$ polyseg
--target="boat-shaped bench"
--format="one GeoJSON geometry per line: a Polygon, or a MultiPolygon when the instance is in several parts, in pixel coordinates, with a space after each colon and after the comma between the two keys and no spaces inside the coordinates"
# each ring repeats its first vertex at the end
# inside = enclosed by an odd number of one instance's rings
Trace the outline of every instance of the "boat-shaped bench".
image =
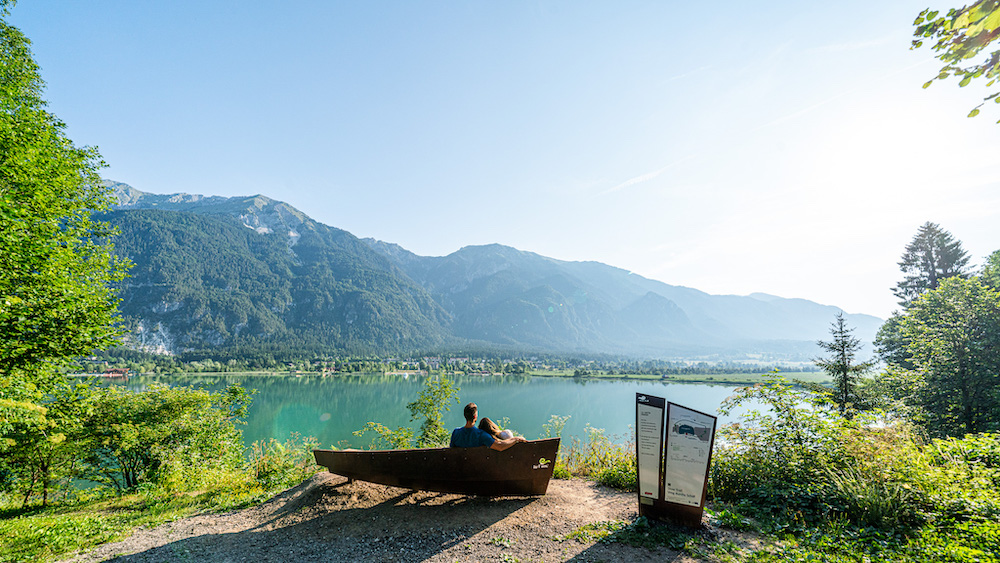
{"type": "Polygon", "coordinates": [[[330,472],[347,478],[403,488],[449,493],[491,496],[544,496],[553,471],[560,440],[553,438],[518,443],[501,452],[485,446],[472,448],[441,448],[386,450],[313,450],[317,464],[328,468],[330,472]]]}

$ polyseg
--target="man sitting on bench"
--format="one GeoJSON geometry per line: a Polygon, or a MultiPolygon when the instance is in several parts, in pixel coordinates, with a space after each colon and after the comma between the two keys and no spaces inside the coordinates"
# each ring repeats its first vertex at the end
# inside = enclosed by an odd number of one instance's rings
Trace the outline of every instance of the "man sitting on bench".
{"type": "Polygon", "coordinates": [[[466,422],[465,426],[454,429],[451,436],[450,447],[469,447],[488,446],[495,451],[503,451],[520,442],[526,442],[525,438],[518,436],[506,439],[496,439],[488,433],[476,427],[476,421],[478,417],[478,406],[474,403],[470,403],[464,407],[464,414],[466,422]]]}

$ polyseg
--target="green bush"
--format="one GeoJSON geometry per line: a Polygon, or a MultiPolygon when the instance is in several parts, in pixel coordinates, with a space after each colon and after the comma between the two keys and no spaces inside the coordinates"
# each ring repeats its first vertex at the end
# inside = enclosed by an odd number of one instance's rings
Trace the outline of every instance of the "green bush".
{"type": "Polygon", "coordinates": [[[722,430],[714,452],[709,487],[710,498],[741,515],[753,517],[764,532],[781,532],[781,541],[753,555],[752,561],[1000,561],[1000,434],[988,433],[928,441],[909,424],[899,420],[880,421],[860,416],[849,422],[830,409],[822,392],[795,388],[784,381],[776,380],[741,391],[726,404],[729,408],[751,397],[769,407],[767,413],[753,412],[737,423],[722,430]]]}
{"type": "Polygon", "coordinates": [[[249,394],[237,385],[215,393],[203,390],[154,384],[144,391],[134,392],[116,386],[97,390],[86,425],[88,430],[81,440],[84,456],[81,477],[122,490],[133,489],[144,483],[167,486],[179,490],[197,488],[215,480],[219,474],[237,471],[243,466],[243,449],[240,430],[235,426],[241,423],[249,404],[249,394]]]}
{"type": "Polygon", "coordinates": [[[251,448],[248,466],[251,476],[266,489],[295,485],[314,474],[321,469],[315,463],[312,451],[319,443],[312,437],[303,438],[297,433],[293,433],[289,439],[284,442],[280,442],[274,439],[254,442],[251,448]]]}
{"type": "Polygon", "coordinates": [[[625,491],[637,491],[637,476],[635,464],[632,460],[620,459],[611,462],[611,464],[597,472],[595,480],[599,484],[625,491]]]}
{"type": "Polygon", "coordinates": [[[848,429],[860,427],[862,421],[845,419],[824,407],[831,405],[827,395],[813,390],[797,388],[783,378],[769,378],[767,382],[742,389],[723,403],[720,412],[727,415],[735,407],[747,402],[759,402],[767,407],[767,411],[749,411],[741,422],[722,427],[714,451],[709,493],[715,498],[726,500],[737,499],[760,487],[780,489],[822,481],[827,470],[848,467],[850,456],[841,438],[848,429]]]}
{"type": "Polygon", "coordinates": [[[634,441],[623,444],[617,443],[608,437],[603,429],[595,429],[588,425],[584,428],[588,438],[584,443],[575,438],[562,459],[563,465],[569,473],[592,478],[598,483],[623,490],[637,490],[634,441]]]}
{"type": "Polygon", "coordinates": [[[394,430],[379,423],[370,421],[362,429],[352,432],[356,437],[362,437],[369,432],[373,432],[374,435],[368,449],[374,450],[397,449],[404,449],[412,447],[414,436],[414,430],[404,427],[398,427],[394,430]]]}

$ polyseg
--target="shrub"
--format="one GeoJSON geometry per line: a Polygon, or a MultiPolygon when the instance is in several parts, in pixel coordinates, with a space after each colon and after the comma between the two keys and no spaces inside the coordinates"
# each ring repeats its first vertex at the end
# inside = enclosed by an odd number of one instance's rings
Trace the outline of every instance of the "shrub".
{"type": "Polygon", "coordinates": [[[851,521],[860,524],[883,528],[906,526],[913,524],[919,519],[914,502],[914,494],[907,486],[884,473],[875,474],[858,469],[843,469],[829,472],[829,482],[839,510],[851,521]]]}
{"type": "Polygon", "coordinates": [[[767,382],[744,388],[723,402],[720,412],[727,415],[734,407],[754,400],[765,405],[768,411],[749,411],[741,422],[722,427],[715,449],[709,493],[720,499],[735,499],[761,486],[781,487],[820,481],[828,468],[846,467],[849,456],[841,438],[845,427],[856,427],[859,423],[841,418],[825,408],[829,404],[828,395],[812,390],[797,388],[782,378],[769,378],[767,382]]]}
{"type": "Polygon", "coordinates": [[[293,433],[284,443],[273,439],[266,441],[256,441],[251,447],[248,468],[251,475],[264,489],[271,489],[280,486],[289,486],[294,485],[311,476],[321,469],[315,462],[312,450],[318,446],[316,439],[311,437],[303,438],[297,433],[293,433]]]}
{"type": "Polygon", "coordinates": [[[134,392],[118,387],[109,387],[98,391],[86,424],[87,431],[83,443],[85,451],[83,477],[121,490],[132,489],[144,483],[165,485],[179,489],[193,488],[213,479],[213,474],[237,471],[243,465],[241,432],[235,425],[241,423],[249,405],[249,393],[236,385],[219,392],[209,392],[202,389],[154,385],[144,391],[134,392]]]}
{"type": "MultiPolygon", "coordinates": [[[[954,522],[993,522],[1000,513],[1000,437],[996,434],[968,435],[961,439],[933,440],[928,444],[912,425],[897,420],[875,424],[874,418],[861,416],[849,421],[828,410],[823,393],[793,388],[785,381],[775,380],[741,391],[724,405],[730,408],[751,397],[769,406],[769,413],[752,412],[737,424],[724,428],[717,443],[710,475],[709,493],[712,500],[732,503],[743,513],[765,518],[778,529],[800,530],[817,526],[855,526],[859,529],[906,530],[925,525],[954,527],[954,522]]],[[[938,531],[927,537],[939,538],[938,531]]]]}
{"type": "Polygon", "coordinates": [[[368,449],[403,449],[412,447],[414,433],[412,429],[404,427],[398,427],[395,431],[379,423],[370,421],[361,429],[353,432],[354,436],[362,437],[369,432],[373,432],[375,435],[369,445],[368,449]]]}
{"type": "Polygon", "coordinates": [[[634,461],[627,459],[619,459],[612,461],[610,465],[598,471],[595,480],[598,483],[609,487],[627,491],[637,491],[637,475],[634,461]]]}
{"type": "Polygon", "coordinates": [[[723,428],[714,452],[709,484],[709,496],[715,500],[738,503],[744,508],[793,526],[812,525],[838,515],[858,524],[888,527],[915,522],[918,518],[914,495],[893,468],[905,463],[904,458],[915,454],[915,437],[904,424],[877,426],[871,414],[860,414],[852,420],[839,416],[832,407],[827,394],[821,390],[795,387],[784,379],[772,378],[765,383],[742,389],[723,403],[723,413],[744,402],[754,400],[767,406],[767,412],[751,411],[740,422],[723,428]]]}
{"type": "Polygon", "coordinates": [[[564,458],[564,464],[568,472],[593,478],[598,483],[624,490],[636,490],[637,484],[634,441],[623,444],[616,443],[606,436],[604,429],[596,429],[589,426],[585,427],[588,439],[582,443],[575,438],[564,458]]]}

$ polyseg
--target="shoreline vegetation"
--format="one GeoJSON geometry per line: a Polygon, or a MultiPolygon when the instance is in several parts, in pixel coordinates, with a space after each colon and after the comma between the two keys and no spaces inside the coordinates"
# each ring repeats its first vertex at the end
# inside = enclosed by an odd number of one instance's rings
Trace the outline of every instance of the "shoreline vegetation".
{"type": "MultiPolygon", "coordinates": [[[[721,373],[709,375],[697,374],[672,374],[662,375],[631,373],[615,373],[589,372],[585,375],[575,374],[573,370],[541,370],[515,374],[496,373],[492,374],[448,372],[446,376],[491,377],[500,377],[509,375],[557,378],[661,382],[726,385],[745,385],[765,382],[766,378],[776,374],[791,381],[825,385],[832,383],[832,379],[827,373],[819,371],[778,371],[770,373],[721,373]]],[[[140,372],[128,376],[149,376],[168,375],[172,377],[195,376],[283,377],[346,377],[380,373],[390,375],[441,375],[441,372],[394,370],[390,372],[334,372],[312,371],[278,371],[206,371],[171,373],[153,372],[140,372]]],[[[121,379],[121,376],[98,373],[70,373],[68,377],[79,378],[97,377],[112,380],[121,379]]]]}

